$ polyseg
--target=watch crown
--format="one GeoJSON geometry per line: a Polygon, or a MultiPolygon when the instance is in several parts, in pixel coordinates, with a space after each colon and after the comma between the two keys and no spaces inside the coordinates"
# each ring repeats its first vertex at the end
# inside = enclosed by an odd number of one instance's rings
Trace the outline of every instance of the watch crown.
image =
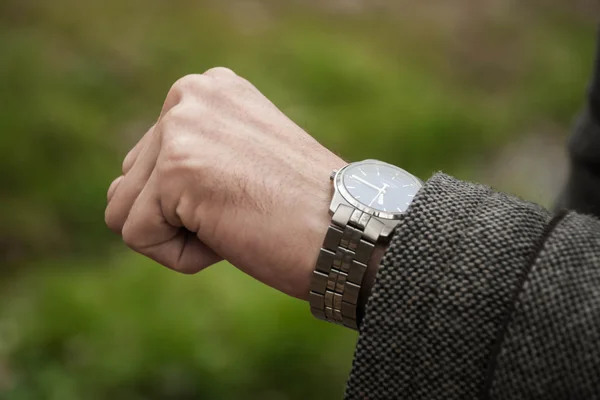
{"type": "Polygon", "coordinates": [[[330,180],[334,180],[335,177],[338,171],[339,170],[333,170],[330,174],[330,180]]]}

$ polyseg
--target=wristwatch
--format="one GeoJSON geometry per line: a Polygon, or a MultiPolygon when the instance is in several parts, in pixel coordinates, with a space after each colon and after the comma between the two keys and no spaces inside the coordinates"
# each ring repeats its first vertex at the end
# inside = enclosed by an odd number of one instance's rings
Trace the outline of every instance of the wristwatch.
{"type": "Polygon", "coordinates": [[[357,306],[361,289],[369,261],[377,246],[383,246],[388,243],[402,215],[408,208],[422,184],[418,178],[398,167],[378,160],[365,160],[359,162],[351,163],[338,170],[334,170],[330,177],[334,186],[334,193],[329,210],[332,215],[332,221],[327,232],[312,276],[309,297],[311,312],[317,318],[358,330],[357,315],[357,306]]]}

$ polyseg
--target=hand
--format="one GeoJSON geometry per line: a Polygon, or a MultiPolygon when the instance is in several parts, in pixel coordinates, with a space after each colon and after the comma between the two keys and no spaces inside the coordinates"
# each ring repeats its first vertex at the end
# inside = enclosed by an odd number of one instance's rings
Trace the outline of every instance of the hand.
{"type": "Polygon", "coordinates": [[[328,178],[331,170],[342,167],[345,162],[325,148],[290,120],[251,84],[228,69],[214,68],[201,75],[186,76],[175,83],[168,94],[158,121],[129,153],[123,163],[123,175],[114,180],[108,191],[108,204],[105,215],[107,225],[122,236],[125,243],[133,249],[172,269],[186,273],[194,273],[225,258],[238,268],[266,284],[298,298],[307,299],[311,273],[330,220],[328,209],[333,189],[328,178]]]}

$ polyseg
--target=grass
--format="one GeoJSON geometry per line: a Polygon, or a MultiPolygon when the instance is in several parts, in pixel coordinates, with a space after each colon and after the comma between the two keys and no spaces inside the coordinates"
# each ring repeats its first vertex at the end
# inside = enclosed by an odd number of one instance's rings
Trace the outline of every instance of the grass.
{"type": "Polygon", "coordinates": [[[249,398],[261,399],[286,393],[287,398],[332,398],[341,392],[349,367],[356,335],[350,331],[313,320],[304,303],[280,294],[252,280],[224,262],[192,278],[172,273],[137,255],[130,254],[79,269],[76,260],[71,260],[71,266],[59,265],[36,266],[37,273],[13,280],[3,290],[3,307],[0,314],[6,343],[0,350],[0,361],[8,355],[12,389],[7,391],[8,398],[89,399],[118,398],[195,398],[200,393],[206,399],[249,398]]]}

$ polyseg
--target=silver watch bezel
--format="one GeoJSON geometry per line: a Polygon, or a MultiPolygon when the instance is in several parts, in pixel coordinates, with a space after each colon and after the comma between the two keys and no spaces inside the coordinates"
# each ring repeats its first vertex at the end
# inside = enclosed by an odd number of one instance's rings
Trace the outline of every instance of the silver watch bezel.
{"type": "Polygon", "coordinates": [[[373,159],[369,159],[347,164],[336,172],[333,180],[335,189],[348,204],[366,213],[379,218],[390,220],[399,220],[405,212],[401,212],[391,213],[377,210],[361,203],[352,196],[345,187],[342,181],[342,178],[345,170],[351,166],[362,164],[373,164],[385,165],[400,170],[405,173],[413,179],[420,189],[422,186],[422,181],[407,171],[392,164],[373,159]]]}

